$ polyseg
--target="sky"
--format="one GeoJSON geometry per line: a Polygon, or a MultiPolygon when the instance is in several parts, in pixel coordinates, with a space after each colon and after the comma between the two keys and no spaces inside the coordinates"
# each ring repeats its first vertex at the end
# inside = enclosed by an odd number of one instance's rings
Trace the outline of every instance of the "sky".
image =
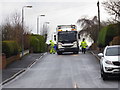
{"type": "MultiPolygon", "coordinates": [[[[76,24],[77,20],[85,16],[91,18],[96,15],[97,15],[97,4],[98,0],[18,0],[0,0],[0,23],[4,23],[6,17],[10,17],[16,12],[22,15],[22,7],[25,6],[30,5],[33,7],[31,8],[24,8],[24,21],[25,25],[29,27],[32,33],[37,33],[37,17],[40,15],[44,14],[46,16],[44,17],[39,17],[39,23],[40,29],[39,29],[40,31],[43,26],[44,22],[49,22],[48,26],[47,24],[49,36],[47,37],[51,38],[53,33],[56,31],[56,26],[63,24],[61,25],[67,24],[65,25],[72,24],[76,24]]],[[[102,6],[101,2],[105,1],[107,0],[100,0],[101,20],[106,20],[110,17],[106,11],[105,11],[103,6],[102,6]]],[[[79,26],[78,25],[78,30],[82,29],[79,26]]]]}

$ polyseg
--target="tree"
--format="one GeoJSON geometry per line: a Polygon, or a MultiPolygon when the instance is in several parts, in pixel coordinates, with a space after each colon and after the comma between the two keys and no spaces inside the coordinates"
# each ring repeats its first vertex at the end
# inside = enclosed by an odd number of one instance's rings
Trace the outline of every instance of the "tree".
{"type": "Polygon", "coordinates": [[[83,28],[81,29],[86,29],[93,26],[93,25],[97,24],[97,16],[94,16],[93,19],[89,19],[85,17],[80,19],[78,19],[77,23],[79,23],[79,25],[83,28]]]}
{"type": "Polygon", "coordinates": [[[22,24],[20,14],[16,13],[12,14],[11,16],[10,18],[9,16],[1,26],[0,29],[2,32],[2,41],[7,40],[11,40],[16,41],[21,47],[22,43],[22,34],[24,37],[24,48],[27,49],[29,48],[29,39],[28,41],[29,37],[28,32],[29,34],[28,30],[27,26],[26,28],[25,26],[23,31],[22,24]],[[23,34],[24,31],[24,36],[23,34]]]}
{"type": "Polygon", "coordinates": [[[93,39],[94,42],[97,42],[98,32],[98,23],[97,16],[95,16],[91,19],[85,18],[78,19],[77,23],[81,26],[79,27],[82,27],[82,30],[79,32],[81,36],[82,35],[88,36],[93,39]]]}
{"type": "Polygon", "coordinates": [[[120,22],[120,0],[108,0],[110,1],[106,1],[102,3],[105,8],[110,15],[114,15],[115,17],[115,21],[116,21],[120,22]]]}

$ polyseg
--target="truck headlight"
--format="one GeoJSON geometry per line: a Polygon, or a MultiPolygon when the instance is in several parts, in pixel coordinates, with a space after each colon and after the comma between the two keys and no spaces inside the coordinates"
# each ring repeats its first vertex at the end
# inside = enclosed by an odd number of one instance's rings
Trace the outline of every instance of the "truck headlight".
{"type": "Polygon", "coordinates": [[[77,42],[75,42],[74,41],[73,46],[77,46],[77,42]]]}
{"type": "Polygon", "coordinates": [[[78,43],[76,42],[73,43],[74,45],[78,43]]]}
{"type": "Polygon", "coordinates": [[[62,47],[62,43],[58,43],[58,48],[61,48],[62,47]]]}
{"type": "Polygon", "coordinates": [[[113,64],[112,61],[106,60],[105,63],[108,64],[112,65],[113,64]]]}

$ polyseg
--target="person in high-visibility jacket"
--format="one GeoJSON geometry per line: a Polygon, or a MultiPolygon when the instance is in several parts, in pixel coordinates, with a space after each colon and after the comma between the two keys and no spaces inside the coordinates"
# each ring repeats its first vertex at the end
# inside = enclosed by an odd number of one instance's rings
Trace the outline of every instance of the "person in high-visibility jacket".
{"type": "Polygon", "coordinates": [[[53,54],[51,53],[55,54],[56,51],[55,51],[54,47],[55,45],[53,41],[51,39],[50,42],[50,54],[53,54]]]}
{"type": "Polygon", "coordinates": [[[88,46],[85,40],[85,38],[83,38],[83,41],[82,41],[80,46],[82,47],[82,53],[84,53],[85,55],[86,49],[87,45],[88,46]]]}

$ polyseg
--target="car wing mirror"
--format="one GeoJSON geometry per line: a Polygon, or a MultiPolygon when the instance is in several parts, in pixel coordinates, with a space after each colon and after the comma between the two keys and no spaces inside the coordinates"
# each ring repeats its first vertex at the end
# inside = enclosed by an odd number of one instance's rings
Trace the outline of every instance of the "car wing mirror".
{"type": "Polygon", "coordinates": [[[104,56],[103,53],[99,53],[98,55],[99,57],[103,57],[104,56]]]}

